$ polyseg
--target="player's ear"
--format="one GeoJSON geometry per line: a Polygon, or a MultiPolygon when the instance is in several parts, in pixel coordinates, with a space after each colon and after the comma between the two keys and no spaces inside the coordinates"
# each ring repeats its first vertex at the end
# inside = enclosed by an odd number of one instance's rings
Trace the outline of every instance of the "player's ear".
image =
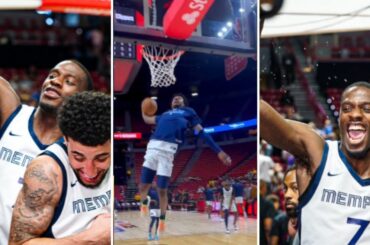
{"type": "Polygon", "coordinates": [[[67,142],[68,142],[68,137],[67,136],[63,136],[64,141],[67,142]]]}

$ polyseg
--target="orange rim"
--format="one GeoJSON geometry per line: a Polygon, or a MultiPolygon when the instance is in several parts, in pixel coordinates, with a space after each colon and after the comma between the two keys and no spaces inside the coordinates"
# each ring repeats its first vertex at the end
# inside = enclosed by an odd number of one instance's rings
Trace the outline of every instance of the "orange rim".
{"type": "Polygon", "coordinates": [[[184,53],[186,52],[182,50],[177,51],[176,53],[171,55],[157,56],[152,55],[146,52],[145,51],[145,47],[142,51],[142,54],[145,56],[150,57],[150,59],[155,61],[162,60],[172,60],[178,57],[179,56],[180,56],[184,53]]]}

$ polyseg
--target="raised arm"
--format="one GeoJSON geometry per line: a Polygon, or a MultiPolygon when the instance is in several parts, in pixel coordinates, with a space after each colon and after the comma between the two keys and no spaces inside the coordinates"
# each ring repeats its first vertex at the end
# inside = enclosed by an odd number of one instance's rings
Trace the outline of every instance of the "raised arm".
{"type": "Polygon", "coordinates": [[[44,238],[40,237],[45,233],[51,222],[56,208],[60,200],[62,189],[62,173],[60,168],[54,160],[47,156],[40,156],[33,160],[28,167],[24,177],[24,184],[18,196],[16,204],[13,213],[9,241],[9,245],[24,244],[31,245],[35,244],[39,245],[46,244],[50,245],[55,244],[73,245],[78,244],[110,244],[110,214],[99,215],[93,223],[90,228],[80,233],[67,237],[59,239],[44,238]]]}
{"type": "Polygon", "coordinates": [[[4,124],[7,119],[11,114],[20,104],[20,100],[18,96],[9,83],[9,82],[2,77],[0,77],[0,128],[4,124]]]}
{"type": "Polygon", "coordinates": [[[265,101],[261,100],[260,105],[260,133],[262,138],[278,148],[286,150],[297,157],[303,159],[307,159],[313,171],[315,171],[321,160],[325,142],[314,130],[307,125],[299,122],[286,120],[268,104],[265,101]]]}
{"type": "Polygon", "coordinates": [[[221,161],[226,165],[228,166],[231,165],[232,160],[231,160],[230,156],[223,151],[216,143],[213,139],[208,133],[204,132],[203,127],[199,124],[198,124],[194,126],[194,129],[199,132],[199,137],[201,137],[210,147],[217,155],[220,160],[221,161]]]}

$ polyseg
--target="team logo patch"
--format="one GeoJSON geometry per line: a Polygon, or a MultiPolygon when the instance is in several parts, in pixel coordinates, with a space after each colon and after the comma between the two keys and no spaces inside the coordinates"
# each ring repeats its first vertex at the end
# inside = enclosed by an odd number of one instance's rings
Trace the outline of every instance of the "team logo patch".
{"type": "Polygon", "coordinates": [[[183,20],[189,25],[190,25],[194,24],[197,18],[200,14],[198,11],[195,11],[191,13],[187,13],[182,16],[182,20],[183,20]]]}

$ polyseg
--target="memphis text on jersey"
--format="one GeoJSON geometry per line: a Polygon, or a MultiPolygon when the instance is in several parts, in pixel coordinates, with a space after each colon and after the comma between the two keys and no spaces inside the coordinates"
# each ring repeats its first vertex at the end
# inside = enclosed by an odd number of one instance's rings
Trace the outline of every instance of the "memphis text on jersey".
{"type": "Polygon", "coordinates": [[[351,207],[355,207],[365,209],[369,206],[370,206],[370,196],[364,196],[356,195],[344,192],[332,190],[330,189],[323,189],[321,201],[324,202],[331,203],[339,205],[351,207]]]}
{"type": "Polygon", "coordinates": [[[83,212],[87,212],[102,208],[110,204],[111,192],[110,190],[105,193],[101,195],[93,197],[91,197],[80,199],[73,201],[73,212],[74,214],[83,212]]]}
{"type": "Polygon", "coordinates": [[[0,152],[0,159],[7,162],[23,167],[27,167],[27,166],[31,161],[34,158],[30,156],[17,151],[14,151],[10,149],[5,147],[1,147],[0,152]]]}

